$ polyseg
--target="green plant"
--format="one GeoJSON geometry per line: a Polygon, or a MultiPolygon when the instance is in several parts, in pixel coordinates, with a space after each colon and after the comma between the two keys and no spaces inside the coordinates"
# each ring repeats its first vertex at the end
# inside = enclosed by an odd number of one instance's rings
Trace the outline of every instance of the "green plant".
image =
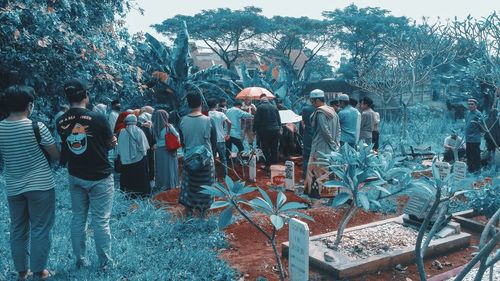
{"type": "Polygon", "coordinates": [[[500,209],[500,183],[492,184],[488,184],[484,186],[479,189],[474,189],[464,195],[468,198],[467,199],[469,207],[473,209],[477,214],[485,215],[489,219],[491,219],[497,210],[500,209]]]}
{"type": "Polygon", "coordinates": [[[212,204],[211,209],[225,208],[220,214],[219,223],[219,227],[223,228],[230,224],[233,214],[233,209],[241,215],[253,226],[266,237],[272,246],[280,275],[280,280],[285,280],[285,275],[276,243],[276,237],[277,231],[283,227],[287,220],[294,216],[310,220],[314,219],[298,210],[308,207],[305,204],[296,202],[288,202],[284,193],[279,192],[277,196],[276,203],[274,204],[268,194],[260,188],[248,187],[241,181],[234,182],[230,177],[226,176],[224,185],[220,183],[216,183],[211,186],[201,186],[205,189],[201,192],[210,195],[219,199],[212,204]],[[247,213],[242,207],[245,206],[251,207],[254,211],[265,214],[273,226],[271,233],[266,232],[264,228],[255,222],[251,217],[250,213],[247,213]],[[257,189],[261,196],[255,198],[249,201],[241,196],[251,193],[257,189]]]}
{"type": "Polygon", "coordinates": [[[339,179],[327,181],[324,185],[328,188],[338,188],[339,192],[332,202],[332,207],[339,207],[347,203],[348,207],[341,220],[333,247],[336,250],[339,246],[345,229],[350,220],[356,213],[361,208],[369,211],[375,208],[382,208],[381,200],[400,194],[408,190],[411,186],[412,180],[410,170],[403,168],[398,168],[397,165],[402,159],[401,158],[387,159],[381,156],[377,156],[371,152],[372,146],[364,146],[360,144],[357,150],[346,144],[340,148],[340,152],[332,152],[329,154],[324,154],[317,163],[327,167],[339,179]]]}

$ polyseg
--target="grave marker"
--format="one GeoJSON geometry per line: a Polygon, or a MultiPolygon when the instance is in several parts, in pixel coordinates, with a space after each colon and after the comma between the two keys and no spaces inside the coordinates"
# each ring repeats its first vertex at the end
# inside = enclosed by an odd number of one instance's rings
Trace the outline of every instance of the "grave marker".
{"type": "Polygon", "coordinates": [[[249,163],[249,180],[255,182],[256,180],[256,163],[257,165],[256,155],[252,153],[250,154],[249,163]]]}
{"type": "Polygon", "coordinates": [[[438,169],[441,180],[442,179],[446,178],[451,172],[451,165],[447,162],[436,161],[435,164],[435,165],[438,169]]]}
{"type": "Polygon", "coordinates": [[[457,183],[466,178],[467,166],[465,162],[457,161],[454,164],[453,168],[454,178],[454,182],[457,183]]]}
{"type": "Polygon", "coordinates": [[[285,164],[285,189],[288,190],[292,190],[293,192],[295,185],[295,176],[294,178],[295,171],[294,162],[292,161],[286,161],[285,164]]]}
{"type": "Polygon", "coordinates": [[[291,281],[307,281],[309,278],[309,229],[307,224],[299,220],[295,219],[291,219],[289,223],[289,272],[291,281]]]}

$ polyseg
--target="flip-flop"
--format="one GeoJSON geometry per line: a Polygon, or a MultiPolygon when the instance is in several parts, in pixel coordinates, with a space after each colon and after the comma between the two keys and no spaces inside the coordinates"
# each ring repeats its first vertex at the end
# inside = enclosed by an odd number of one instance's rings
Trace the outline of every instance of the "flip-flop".
{"type": "Polygon", "coordinates": [[[43,277],[39,276],[36,276],[35,280],[48,280],[52,277],[54,277],[56,273],[55,271],[51,271],[46,269],[47,271],[47,275],[43,277]]]}

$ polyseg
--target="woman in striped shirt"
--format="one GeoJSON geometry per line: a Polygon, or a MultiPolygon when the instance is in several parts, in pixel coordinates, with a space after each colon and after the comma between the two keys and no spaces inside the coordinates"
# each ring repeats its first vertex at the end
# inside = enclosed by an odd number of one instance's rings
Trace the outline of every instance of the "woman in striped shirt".
{"type": "Polygon", "coordinates": [[[8,88],[0,99],[1,110],[9,116],[4,120],[0,122],[0,153],[4,162],[4,174],[6,182],[6,191],[11,221],[10,242],[14,265],[19,274],[18,280],[26,280],[30,273],[30,268],[39,279],[44,280],[50,277],[50,273],[46,268],[51,242],[50,231],[54,223],[55,211],[55,185],[53,175],[48,160],[44,155],[43,148],[52,160],[59,160],[59,154],[49,130],[42,123],[32,122],[29,118],[33,110],[34,94],[33,88],[25,86],[13,86],[8,88]]]}

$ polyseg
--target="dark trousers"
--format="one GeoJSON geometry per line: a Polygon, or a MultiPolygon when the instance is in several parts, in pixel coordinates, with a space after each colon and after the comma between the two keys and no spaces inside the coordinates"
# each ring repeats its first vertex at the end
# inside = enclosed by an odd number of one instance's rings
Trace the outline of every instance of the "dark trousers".
{"type": "Polygon", "coordinates": [[[260,135],[259,140],[260,138],[261,146],[262,150],[265,157],[265,162],[266,166],[269,166],[273,164],[277,164],[278,162],[278,152],[279,134],[279,130],[275,130],[277,131],[267,131],[259,132],[258,134],[260,135]]]}
{"type": "Polygon", "coordinates": [[[373,148],[374,150],[378,150],[379,146],[379,131],[372,131],[372,138],[373,148]]]}
{"type": "MultiPolygon", "coordinates": [[[[444,155],[443,160],[446,162],[452,162],[454,161],[454,155],[453,150],[449,149],[446,149],[444,155]]],[[[465,149],[458,149],[458,157],[460,158],[464,156],[465,154],[465,149]]],[[[459,159],[455,159],[457,161],[459,161],[459,159]]]]}
{"type": "Polygon", "coordinates": [[[234,144],[237,148],[239,153],[244,151],[242,140],[234,137],[230,137],[226,142],[226,159],[230,160],[230,154],[232,150],[232,145],[234,144]]]}
{"type": "Polygon", "coordinates": [[[480,143],[476,143],[468,142],[466,144],[466,155],[467,159],[468,171],[472,173],[477,171],[480,170],[480,143]]]}

